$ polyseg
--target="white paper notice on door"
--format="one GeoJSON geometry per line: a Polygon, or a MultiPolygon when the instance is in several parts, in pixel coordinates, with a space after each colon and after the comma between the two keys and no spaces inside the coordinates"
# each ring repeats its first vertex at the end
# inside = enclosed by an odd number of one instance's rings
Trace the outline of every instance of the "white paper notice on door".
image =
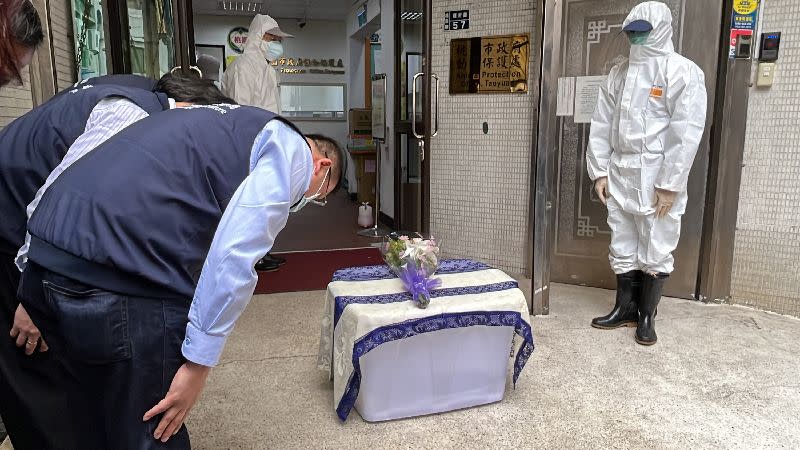
{"type": "Polygon", "coordinates": [[[565,116],[572,116],[574,113],[575,81],[575,77],[563,77],[558,79],[557,107],[556,116],[562,117],[565,116]]]}
{"type": "Polygon", "coordinates": [[[574,118],[574,123],[590,123],[596,106],[600,87],[606,82],[608,76],[586,76],[576,78],[575,95],[574,118]]]}

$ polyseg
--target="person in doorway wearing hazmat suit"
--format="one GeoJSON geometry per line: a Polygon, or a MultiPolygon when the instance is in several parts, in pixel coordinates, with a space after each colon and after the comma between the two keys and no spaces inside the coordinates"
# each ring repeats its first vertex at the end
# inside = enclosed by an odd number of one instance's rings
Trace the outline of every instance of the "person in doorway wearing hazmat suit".
{"type": "MultiPolygon", "coordinates": [[[[283,55],[282,39],[294,37],[282,31],[275,19],[267,15],[257,14],[251,22],[243,54],[236,58],[223,74],[222,89],[225,94],[241,105],[253,106],[261,108],[280,115],[280,97],[277,72],[271,63],[283,55]]],[[[286,260],[268,254],[257,262],[255,268],[259,271],[276,271],[286,260]]]]}
{"type": "Polygon", "coordinates": [[[696,64],[675,52],[672,41],[672,13],[665,4],[653,1],[637,5],[624,22],[623,29],[631,43],[630,58],[612,69],[605,85],[601,86],[597,107],[592,120],[587,155],[588,171],[600,200],[607,206],[611,239],[609,259],[617,278],[616,304],[610,314],[593,319],[592,326],[605,329],[636,325],[636,342],[645,345],[656,344],[654,319],[664,284],[674,267],[673,252],[678,245],[682,216],[687,206],[687,180],[703,134],[706,120],[707,98],[703,72],[696,64]]]}
{"type": "Polygon", "coordinates": [[[283,55],[282,40],[293,36],[282,31],[275,19],[266,15],[257,14],[251,22],[243,54],[237,57],[224,73],[222,83],[224,93],[241,105],[255,106],[277,114],[280,114],[280,100],[277,71],[271,64],[283,55]]]}

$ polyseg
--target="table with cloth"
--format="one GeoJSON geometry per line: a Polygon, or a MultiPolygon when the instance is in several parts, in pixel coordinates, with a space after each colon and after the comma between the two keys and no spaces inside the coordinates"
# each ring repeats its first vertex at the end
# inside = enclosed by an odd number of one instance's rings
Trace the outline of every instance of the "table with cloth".
{"type": "Polygon", "coordinates": [[[510,351],[513,362],[513,380],[515,384],[534,347],[527,304],[515,280],[503,272],[474,260],[442,260],[435,277],[441,279],[441,285],[431,292],[431,302],[427,309],[421,309],[387,265],[348,268],[337,271],[328,287],[323,318],[318,361],[319,369],[329,372],[333,381],[334,407],[339,418],[344,421],[354,406],[367,421],[385,420],[440,412],[499,401],[503,398],[510,351]]]}

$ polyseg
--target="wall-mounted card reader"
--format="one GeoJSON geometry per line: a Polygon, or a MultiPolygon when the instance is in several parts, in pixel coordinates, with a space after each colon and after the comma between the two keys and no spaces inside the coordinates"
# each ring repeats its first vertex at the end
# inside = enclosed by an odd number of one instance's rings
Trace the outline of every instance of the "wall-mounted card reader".
{"type": "Polygon", "coordinates": [[[753,37],[751,34],[740,34],[736,42],[735,53],[735,58],[740,59],[747,59],[751,58],[752,53],[752,49],[753,37]]]}
{"type": "Polygon", "coordinates": [[[760,42],[759,61],[764,62],[775,62],[778,58],[781,36],[781,32],[771,32],[769,33],[762,33],[761,36],[760,42]]]}

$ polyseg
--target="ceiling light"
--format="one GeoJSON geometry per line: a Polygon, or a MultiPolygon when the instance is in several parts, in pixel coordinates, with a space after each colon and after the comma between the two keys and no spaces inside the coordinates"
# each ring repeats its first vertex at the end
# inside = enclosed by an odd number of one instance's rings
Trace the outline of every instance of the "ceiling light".
{"type": "Polygon", "coordinates": [[[254,12],[256,13],[260,12],[264,4],[260,2],[249,2],[227,1],[222,0],[218,2],[218,9],[226,11],[254,12]]]}
{"type": "Polygon", "coordinates": [[[420,12],[408,11],[404,11],[406,12],[402,12],[400,16],[401,20],[408,21],[415,21],[420,19],[423,15],[424,14],[420,12]]]}

